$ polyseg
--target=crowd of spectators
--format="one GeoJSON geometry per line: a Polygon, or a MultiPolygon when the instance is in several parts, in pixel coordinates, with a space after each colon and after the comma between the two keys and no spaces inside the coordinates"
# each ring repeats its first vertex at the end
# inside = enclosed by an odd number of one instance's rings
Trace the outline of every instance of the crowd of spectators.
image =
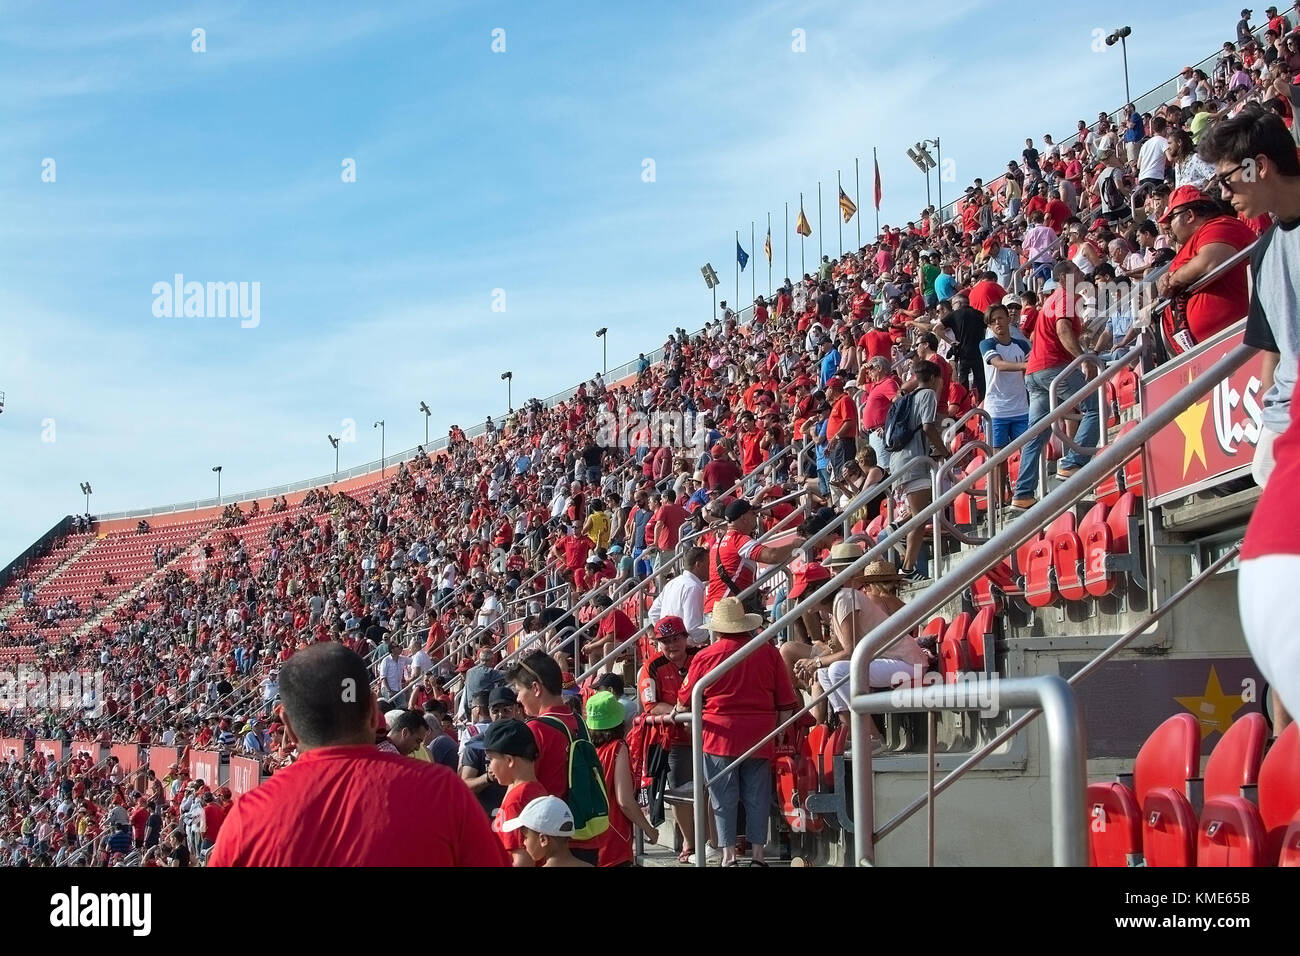
{"type": "MultiPolygon", "coordinates": [[[[1250,308],[1246,261],[1189,295],[1189,287],[1267,230],[1277,209],[1242,207],[1254,177],[1297,177],[1291,98],[1298,57],[1291,25],[1276,17],[1263,41],[1229,43],[1211,74],[1187,69],[1177,98],[1143,114],[1129,105],[1116,123],[1104,114],[1069,146],[1031,140],[994,183],[974,182],[948,217],[934,209],[757,300],[745,323],[729,307],[697,337],[675,329],[655,364],[642,354],[630,379],[608,385],[598,376],[552,407],[533,399],[473,439],[453,425],[444,450],[417,455],[353,491],[316,488],[295,502],[231,504],[194,546],[195,559],[168,566],[176,552],[155,554],[157,574],[88,634],[42,648],[37,666],[52,673],[91,665],[104,674],[103,697],[80,709],[0,713],[0,737],[61,740],[71,757],[58,763],[37,752],[0,755],[0,863],[197,864],[215,847],[221,862],[335,860],[320,839],[298,856],[268,835],[266,797],[239,818],[240,837],[217,838],[234,805],[221,781],[188,779],[191,748],[256,759],[270,780],[373,734],[366,766],[418,794],[394,758],[444,765],[459,775],[515,865],[628,864],[634,830],[655,839],[654,818],[638,802],[645,741],[626,739],[636,714],[662,717],[689,706],[691,686],[751,635],[774,604],[799,598],[931,501],[931,466],[976,434],[1000,449],[1048,414],[1051,381],[1080,355],[1095,354],[1067,379],[1067,393],[1141,344],[1150,362],[1190,349],[1240,319],[1250,308]],[[312,736],[281,704],[281,670],[315,645],[339,645],[310,659],[322,674],[366,667],[366,700],[382,719],[312,736]],[[583,819],[544,801],[570,797],[566,758],[587,739],[603,776],[610,829],[583,840],[583,819]],[[792,585],[738,601],[765,566],[784,562],[888,475],[899,480],[850,516],[850,541],[831,533],[792,564],[792,585]],[[75,755],[75,741],[177,747],[178,759],[163,777],[75,755]],[[654,629],[642,644],[626,646],[642,622],[620,602],[632,586],[672,564],[641,606],[654,629]],[[944,429],[980,404],[992,421],[945,440],[944,429]],[[1145,322],[1143,283],[1173,303],[1145,322]],[[599,627],[580,635],[579,628],[603,611],[599,627]]],[[[800,618],[783,643],[712,686],[706,695],[705,764],[711,775],[753,746],[808,694],[842,681],[855,641],[901,605],[900,589],[925,584],[939,567],[920,528],[890,560],[874,563],[800,618]]],[[[761,866],[771,792],[770,748],[760,750],[711,790],[716,830],[706,851],[735,866],[738,843],[761,866]]],[[[1259,319],[1274,338],[1266,427],[1284,431],[1297,361],[1295,315],[1259,319]]],[[[1086,462],[1103,426],[1096,398],[1086,400],[1055,474],[1067,478],[1086,462]]],[[[1046,435],[1025,446],[1015,487],[995,487],[1015,512],[1035,503],[1046,435]]],[[[935,662],[912,635],[870,666],[880,687],[935,662]]],[[[679,726],[655,729],[669,786],[690,782],[689,746],[679,726]]],[[[688,814],[675,809],[684,863],[700,848],[688,814]]],[[[848,697],[833,692],[815,719],[842,722],[848,697]]],[[[301,772],[275,790],[305,802],[301,772]]]]}

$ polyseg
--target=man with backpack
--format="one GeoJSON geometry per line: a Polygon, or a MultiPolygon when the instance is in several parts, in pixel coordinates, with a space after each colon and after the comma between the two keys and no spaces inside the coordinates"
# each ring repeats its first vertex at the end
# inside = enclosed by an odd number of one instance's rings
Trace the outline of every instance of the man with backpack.
{"type": "MultiPolygon", "coordinates": [[[[905,495],[910,513],[916,515],[932,502],[932,480],[930,468],[913,463],[930,458],[932,448],[935,457],[947,458],[949,454],[939,426],[940,414],[937,391],[942,379],[938,366],[923,359],[914,366],[915,390],[900,393],[890,408],[884,431],[884,443],[890,454],[891,475],[902,475],[905,469],[909,472],[899,490],[905,495]]],[[[912,580],[924,580],[924,576],[916,570],[916,562],[925,540],[925,528],[922,524],[908,534],[904,558],[900,573],[912,580]]]]}
{"type": "Polygon", "coordinates": [[[507,682],[514,688],[520,705],[528,716],[527,724],[537,742],[538,752],[535,768],[537,779],[549,794],[565,800],[574,817],[573,841],[569,846],[575,857],[594,866],[598,860],[598,838],[608,827],[608,802],[601,765],[585,725],[563,699],[563,679],[560,667],[551,656],[542,651],[535,651],[508,666],[505,674],[507,682]]]}

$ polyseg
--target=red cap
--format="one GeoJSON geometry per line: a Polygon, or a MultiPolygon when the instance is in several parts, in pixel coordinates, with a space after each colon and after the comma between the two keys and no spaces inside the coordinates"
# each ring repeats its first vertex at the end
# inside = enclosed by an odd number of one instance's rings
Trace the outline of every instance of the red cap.
{"type": "Polygon", "coordinates": [[[686,635],[688,631],[682,618],[675,615],[662,617],[655,627],[655,639],[660,640],[679,635],[686,635]]]}
{"type": "Polygon", "coordinates": [[[844,381],[837,375],[828,379],[825,385],[825,390],[838,389],[843,391],[844,385],[844,381]]]}
{"type": "Polygon", "coordinates": [[[1181,207],[1196,201],[1207,201],[1210,199],[1198,186],[1187,184],[1176,188],[1171,195],[1165,212],[1159,221],[1162,225],[1167,223],[1173,214],[1181,207]]]}
{"type": "Polygon", "coordinates": [[[710,453],[712,457],[716,458],[726,454],[726,448],[724,444],[718,441],[712,448],[710,453]]]}

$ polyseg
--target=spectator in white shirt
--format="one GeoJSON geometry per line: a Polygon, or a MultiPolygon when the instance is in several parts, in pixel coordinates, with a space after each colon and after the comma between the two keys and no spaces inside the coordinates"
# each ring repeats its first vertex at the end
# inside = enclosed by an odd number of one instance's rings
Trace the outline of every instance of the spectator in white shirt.
{"type": "Polygon", "coordinates": [[[703,607],[706,589],[703,581],[708,575],[708,549],[701,547],[691,547],[684,558],[685,570],[671,580],[649,608],[650,622],[656,623],[663,617],[677,616],[681,618],[687,628],[690,646],[701,646],[709,643],[709,633],[703,625],[703,607]]]}

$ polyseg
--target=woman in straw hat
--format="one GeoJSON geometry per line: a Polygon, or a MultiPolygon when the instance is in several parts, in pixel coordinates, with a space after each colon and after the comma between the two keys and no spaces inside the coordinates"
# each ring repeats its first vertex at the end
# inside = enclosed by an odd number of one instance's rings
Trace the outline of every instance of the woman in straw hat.
{"type": "MultiPolygon", "coordinates": [[[[839,648],[826,655],[817,655],[797,666],[803,676],[812,675],[827,693],[831,706],[842,722],[848,724],[849,700],[848,678],[854,646],[882,623],[901,605],[894,593],[902,577],[891,563],[877,559],[853,574],[836,595],[832,608],[832,633],[839,648]]],[[[869,664],[869,682],[872,687],[890,688],[897,680],[910,678],[919,664],[923,672],[930,662],[924,652],[909,634],[887,647],[869,664]]],[[[834,574],[856,563],[864,554],[861,545],[850,543],[836,546],[826,564],[834,574]]],[[[872,732],[873,753],[883,746],[883,740],[872,732]]]]}
{"type": "MultiPolygon", "coordinates": [[[[702,722],[705,768],[708,778],[718,774],[776,728],[795,708],[799,700],[780,655],[770,641],[760,646],[704,690],[702,722]]],[[[775,751],[770,741],[710,787],[710,799],[725,867],[738,865],[735,852],[738,806],[743,799],[746,812],[746,836],[751,848],[753,865],[765,866],[764,853],[772,795],[771,761],[775,751]]],[[[718,599],[703,625],[714,634],[715,642],[697,652],[691,662],[675,708],[678,712],[690,710],[694,686],[710,671],[742,649],[762,623],[760,614],[746,613],[740,600],[730,596],[718,599]]]]}

